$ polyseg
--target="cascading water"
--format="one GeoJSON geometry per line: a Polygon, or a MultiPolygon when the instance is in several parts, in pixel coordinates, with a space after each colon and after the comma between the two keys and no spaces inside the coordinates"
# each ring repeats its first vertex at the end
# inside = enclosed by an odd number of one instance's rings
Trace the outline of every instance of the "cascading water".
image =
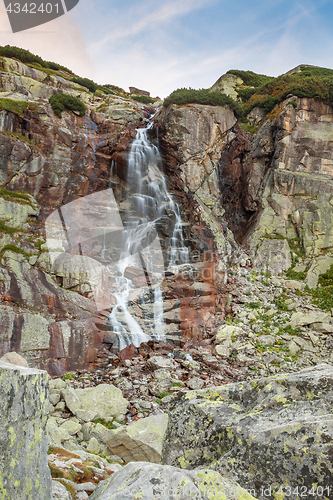
{"type": "Polygon", "coordinates": [[[167,189],[165,179],[161,171],[162,161],[157,147],[149,142],[147,135],[148,125],[147,129],[138,129],[137,134],[132,143],[129,155],[127,179],[130,195],[130,206],[122,217],[124,226],[122,246],[119,260],[112,266],[108,266],[108,270],[115,280],[115,284],[113,292],[116,302],[108,318],[108,324],[117,335],[119,351],[131,343],[137,346],[151,339],[164,340],[163,297],[161,285],[165,269],[176,273],[179,265],[188,263],[189,259],[188,251],[184,242],[179,206],[173,200],[167,189]],[[129,311],[129,306],[136,302],[144,302],[146,306],[145,310],[151,310],[145,325],[144,331],[134,313],[129,311]],[[164,263],[157,230],[161,225],[169,231],[169,256],[168,263],[164,263]],[[141,277],[146,281],[139,291],[127,274],[133,270],[142,269],[141,277]]]}

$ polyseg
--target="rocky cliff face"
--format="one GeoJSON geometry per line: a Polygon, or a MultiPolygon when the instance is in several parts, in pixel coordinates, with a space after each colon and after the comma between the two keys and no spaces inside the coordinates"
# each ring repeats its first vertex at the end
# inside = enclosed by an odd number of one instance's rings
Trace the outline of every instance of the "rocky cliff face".
{"type": "MultiPolygon", "coordinates": [[[[298,253],[292,251],[296,248],[304,250],[304,255],[298,257],[308,269],[306,279],[307,284],[312,288],[318,280],[318,273],[326,271],[332,263],[329,249],[332,245],[331,203],[332,159],[333,107],[320,101],[290,97],[266,116],[256,107],[248,119],[257,122],[256,132],[252,135],[241,128],[228,108],[216,108],[198,105],[170,106],[158,115],[161,148],[164,152],[167,168],[171,174],[174,186],[183,186],[192,199],[195,207],[209,221],[218,219],[230,229],[236,241],[246,248],[259,267],[275,274],[290,268],[298,253]]],[[[225,247],[221,246],[222,235],[210,225],[213,231],[216,248],[225,256],[225,247]]],[[[186,217],[192,218],[190,207],[186,217]]]]}
{"type": "MultiPolygon", "coordinates": [[[[265,287],[265,307],[275,308],[274,300],[297,300],[304,308],[312,295],[301,296],[306,285],[313,291],[333,262],[331,235],[332,152],[330,148],[333,116],[332,107],[318,100],[290,96],[268,115],[255,107],[247,117],[247,123],[239,123],[232,108],[197,104],[171,105],[159,111],[149,135],[163,153],[165,171],[172,194],[178,199],[183,220],[183,233],[189,249],[191,269],[184,267],[178,275],[168,272],[162,285],[167,338],[181,346],[199,343],[212,349],[214,344],[228,356],[238,350],[231,345],[221,346],[215,339],[218,329],[227,321],[243,321],[238,315],[243,304],[252,303],[244,293],[260,299],[261,287],[265,287]],[[261,271],[275,275],[288,270],[276,283],[266,282],[257,287],[248,283],[254,265],[254,272],[261,271]],[[282,288],[297,290],[298,295],[285,296],[282,288]],[[227,269],[231,266],[237,274],[239,268],[242,272],[234,277],[227,269]]],[[[114,95],[92,94],[60,74],[48,74],[8,58],[1,58],[0,129],[0,219],[2,235],[0,239],[1,353],[13,350],[22,353],[35,365],[57,375],[71,369],[106,365],[109,361],[112,338],[105,330],[105,315],[97,311],[85,274],[78,269],[74,274],[63,266],[52,268],[45,243],[44,222],[49,214],[64,204],[112,186],[120,211],[127,210],[126,191],[127,153],[136,128],[142,126],[152,109],[130,99],[114,95]],[[59,91],[80,98],[87,106],[86,116],[64,111],[60,119],[54,113],[48,99],[59,91]]],[[[328,310],[330,301],[319,293],[316,301],[328,310]]],[[[161,226],[159,233],[163,246],[171,235],[161,226]]],[[[245,331],[255,321],[248,312],[244,317],[245,331]]],[[[241,354],[246,356],[257,348],[252,340],[241,354]]],[[[132,305],[140,319],[144,313],[140,304],[132,305]]],[[[235,93],[240,80],[232,78],[229,83],[235,93]]]]}
{"type": "MultiPolygon", "coordinates": [[[[152,110],[139,103],[114,95],[97,96],[69,80],[58,75],[50,75],[8,58],[0,58],[1,69],[0,82],[0,180],[2,187],[0,195],[1,247],[0,285],[1,309],[0,320],[2,335],[0,354],[13,350],[23,353],[33,365],[47,369],[52,373],[61,373],[75,367],[87,367],[96,360],[98,350],[103,351],[103,333],[94,323],[99,316],[81,275],[69,278],[64,270],[52,271],[45,243],[44,221],[47,216],[61,205],[96,191],[108,188],[112,161],[116,159],[118,166],[117,171],[120,177],[126,163],[125,151],[135,135],[135,129],[152,110]],[[47,98],[59,92],[79,97],[87,106],[86,116],[80,117],[71,112],[64,111],[59,119],[54,113],[47,98]]],[[[120,192],[122,181],[117,177],[120,192]]],[[[105,318],[100,318],[100,324],[105,323],[105,318]]]]}

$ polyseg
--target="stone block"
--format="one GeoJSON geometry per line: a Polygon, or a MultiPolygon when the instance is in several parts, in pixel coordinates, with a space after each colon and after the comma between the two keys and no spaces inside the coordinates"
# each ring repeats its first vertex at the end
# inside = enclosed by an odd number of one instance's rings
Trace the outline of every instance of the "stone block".
{"type": "Polygon", "coordinates": [[[47,463],[47,445],[46,424],[49,413],[48,386],[48,374],[43,371],[0,362],[0,399],[1,403],[0,420],[0,499],[5,500],[51,500],[52,479],[47,463]]]}

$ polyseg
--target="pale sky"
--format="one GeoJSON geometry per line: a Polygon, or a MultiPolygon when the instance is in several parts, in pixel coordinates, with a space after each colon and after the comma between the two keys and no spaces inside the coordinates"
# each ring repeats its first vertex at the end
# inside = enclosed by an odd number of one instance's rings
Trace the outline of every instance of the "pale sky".
{"type": "Polygon", "coordinates": [[[118,85],[128,91],[129,85],[150,91],[152,96],[165,97],[179,87],[208,88],[229,69],[247,69],[273,76],[279,75],[300,64],[310,64],[333,68],[333,1],[255,0],[161,0],[83,0],[69,13],[40,27],[13,34],[3,4],[0,0],[0,45],[10,44],[28,49],[44,58],[68,67],[81,76],[90,78],[100,84],[107,83],[118,85]]]}

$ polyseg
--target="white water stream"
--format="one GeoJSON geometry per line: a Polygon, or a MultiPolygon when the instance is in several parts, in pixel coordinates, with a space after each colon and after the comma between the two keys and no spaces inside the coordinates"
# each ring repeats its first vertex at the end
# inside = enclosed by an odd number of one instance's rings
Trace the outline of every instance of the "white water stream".
{"type": "MultiPolygon", "coordinates": [[[[108,270],[115,282],[113,293],[116,303],[108,317],[108,325],[117,336],[119,342],[118,349],[120,350],[132,343],[136,346],[151,339],[158,340],[164,340],[163,295],[161,286],[164,275],[165,269],[176,273],[179,265],[188,263],[189,259],[188,251],[184,242],[181,217],[178,205],[174,201],[167,189],[165,179],[161,169],[162,161],[157,147],[149,142],[147,135],[148,125],[147,129],[138,129],[137,134],[131,145],[128,161],[127,183],[130,188],[130,207],[123,220],[125,227],[123,233],[119,259],[112,265],[107,266],[108,270]],[[160,223],[169,229],[169,262],[165,263],[158,235],[156,229],[160,223]],[[134,301],[144,303],[141,311],[149,316],[143,329],[130,306],[134,301]],[[141,280],[141,286],[135,286],[127,271],[136,273],[141,280]]],[[[106,249],[105,244],[102,251],[102,256],[106,249]]]]}

